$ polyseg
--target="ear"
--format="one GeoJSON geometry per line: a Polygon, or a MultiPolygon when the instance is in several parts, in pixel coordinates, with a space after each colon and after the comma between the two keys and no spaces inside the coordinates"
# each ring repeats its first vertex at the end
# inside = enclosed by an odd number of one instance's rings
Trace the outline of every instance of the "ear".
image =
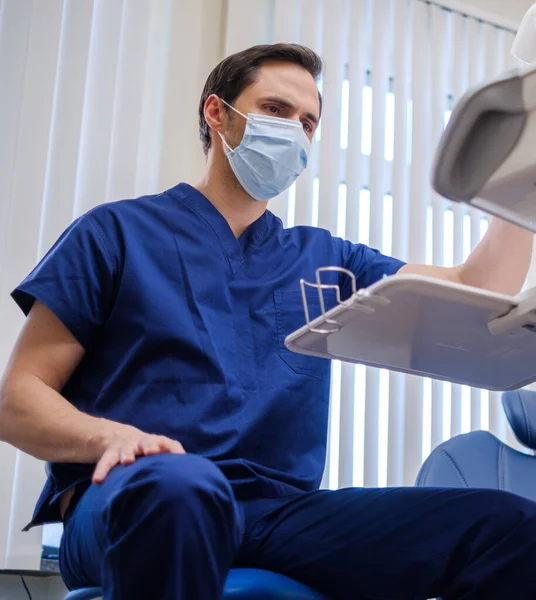
{"type": "Polygon", "coordinates": [[[211,94],[204,103],[204,112],[205,118],[210,129],[217,132],[223,132],[227,122],[227,116],[223,104],[216,94],[211,94]]]}

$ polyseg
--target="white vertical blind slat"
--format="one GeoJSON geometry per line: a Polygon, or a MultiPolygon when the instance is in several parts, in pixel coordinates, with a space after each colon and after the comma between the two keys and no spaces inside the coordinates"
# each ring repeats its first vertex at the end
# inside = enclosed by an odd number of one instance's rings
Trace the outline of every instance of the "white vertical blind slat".
{"type": "MultiPolygon", "coordinates": [[[[393,73],[393,90],[395,98],[394,141],[392,173],[393,225],[392,254],[403,260],[408,260],[409,232],[409,160],[408,153],[410,132],[408,118],[410,103],[410,88],[412,24],[412,0],[402,0],[395,2],[394,24],[393,73]]],[[[405,392],[406,388],[404,374],[391,373],[389,379],[389,404],[387,485],[392,486],[402,485],[404,481],[404,440],[405,392]]]]}
{"type": "MultiPolygon", "coordinates": [[[[2,327],[2,350],[7,353],[13,342],[22,319],[17,308],[9,297],[9,292],[34,265],[37,255],[43,192],[45,181],[55,83],[63,7],[62,0],[53,0],[48,3],[32,3],[31,7],[26,3],[6,2],[2,15],[2,38],[14,44],[6,52],[22,71],[12,78],[9,74],[1,81],[15,84],[14,90],[5,90],[7,116],[16,122],[5,129],[13,144],[4,164],[9,165],[9,172],[5,173],[7,181],[1,203],[9,208],[3,213],[2,240],[2,255],[0,255],[2,327]],[[11,37],[11,33],[20,35],[24,46],[11,37]]],[[[6,464],[6,477],[10,476],[5,485],[0,514],[0,543],[3,568],[39,568],[38,558],[34,552],[39,539],[38,530],[26,536],[20,531],[30,513],[43,481],[43,475],[39,461],[1,445],[0,451],[6,464]]],[[[2,61],[0,74],[4,75],[2,61]]]]}
{"type": "MultiPolygon", "coordinates": [[[[2,215],[10,225],[2,237],[4,253],[0,257],[0,271],[3,275],[2,284],[9,286],[7,290],[2,286],[2,299],[16,281],[11,278],[6,278],[5,274],[29,270],[33,265],[37,254],[36,249],[38,241],[41,211],[33,210],[36,197],[41,198],[45,180],[55,82],[62,17],[62,0],[52,0],[46,9],[41,5],[35,5],[31,16],[24,15],[32,25],[28,34],[29,40],[26,48],[19,48],[25,54],[24,79],[19,81],[20,112],[17,108],[11,115],[18,123],[18,129],[12,131],[18,138],[12,149],[14,159],[6,179],[10,184],[1,203],[9,208],[10,214],[2,215]]],[[[17,48],[16,44],[12,51],[16,60],[17,48]]]]}
{"type": "Polygon", "coordinates": [[[158,188],[160,164],[163,136],[163,121],[162,116],[165,106],[166,77],[168,68],[169,49],[171,30],[170,26],[173,0],[161,0],[151,3],[151,12],[149,18],[147,52],[143,77],[144,84],[142,93],[139,122],[139,141],[137,152],[135,175],[135,196],[156,192],[158,188]]]}
{"type": "Polygon", "coordinates": [[[407,261],[409,249],[409,155],[410,139],[412,132],[409,126],[409,112],[411,104],[412,42],[412,35],[413,19],[412,13],[413,5],[413,0],[400,0],[395,3],[395,23],[393,76],[394,80],[395,110],[393,167],[392,195],[393,199],[393,254],[402,260],[407,261]]]}
{"type": "Polygon", "coordinates": [[[300,39],[301,29],[302,11],[304,7],[308,11],[307,6],[303,7],[303,0],[275,0],[274,15],[274,42],[294,43],[298,43],[300,39]]]}
{"type": "Polygon", "coordinates": [[[0,442],[0,467],[4,483],[3,488],[3,492],[0,496],[0,564],[2,569],[7,568],[8,558],[8,539],[10,527],[10,518],[15,480],[17,455],[18,453],[15,448],[5,443],[0,442]]]}
{"type": "Polygon", "coordinates": [[[77,171],[73,217],[79,216],[105,200],[108,172],[113,114],[108,107],[113,106],[117,73],[117,64],[119,45],[118,31],[120,31],[123,8],[122,2],[106,2],[106,0],[95,0],[90,42],[84,103],[77,171]]]}
{"type": "Polygon", "coordinates": [[[489,418],[489,431],[501,440],[506,443],[507,439],[507,427],[508,427],[501,401],[501,394],[497,392],[491,392],[489,401],[490,405],[489,418]]]}
{"type": "MultiPolygon", "coordinates": [[[[164,106],[161,118],[164,123],[160,154],[159,173],[159,189],[167,189],[182,180],[195,184],[202,175],[205,163],[199,136],[198,123],[196,118],[200,94],[209,73],[219,59],[220,22],[223,14],[221,4],[212,0],[199,0],[195,2],[183,3],[172,2],[171,7],[170,24],[164,106]]],[[[233,39],[239,44],[241,39],[238,35],[233,39]]],[[[253,22],[251,29],[256,30],[253,22]]]]}
{"type": "MultiPolygon", "coordinates": [[[[451,47],[450,38],[450,29],[451,13],[438,6],[431,6],[431,34],[434,41],[432,55],[432,71],[431,75],[432,95],[431,148],[435,149],[439,141],[444,128],[444,118],[447,107],[447,76],[450,59],[447,49],[451,47]]],[[[432,193],[432,257],[434,265],[445,265],[444,251],[445,231],[445,212],[448,204],[436,193],[432,193]]],[[[433,449],[443,441],[443,426],[444,404],[446,400],[443,395],[444,385],[439,381],[433,381],[432,386],[431,411],[431,448],[433,449]]]]}
{"type": "MultiPolygon", "coordinates": [[[[0,130],[2,134],[2,144],[0,144],[0,192],[3,199],[10,197],[12,191],[14,170],[17,152],[17,141],[21,120],[22,100],[27,59],[28,39],[30,35],[32,18],[32,2],[28,0],[6,0],[2,7],[0,15],[0,76],[2,83],[0,87],[0,98],[2,109],[0,113],[0,130]]],[[[2,201],[0,207],[0,264],[3,268],[1,272],[6,272],[2,261],[6,260],[8,248],[5,232],[8,227],[12,207],[10,202],[2,201]]],[[[3,277],[0,284],[6,284],[3,277]]],[[[3,293],[0,300],[5,297],[3,293]]]]}
{"type": "MultiPolygon", "coordinates": [[[[300,41],[301,20],[301,12],[302,4],[301,0],[275,0],[274,21],[274,42],[297,43],[300,41]]],[[[286,190],[273,199],[269,203],[269,209],[275,214],[282,219],[284,226],[288,226],[287,222],[289,207],[289,199],[290,191],[286,190]]]]}
{"type": "MultiPolygon", "coordinates": [[[[29,39],[32,29],[32,2],[28,0],[6,0],[2,8],[0,24],[0,93],[0,101],[2,108],[0,112],[0,130],[2,134],[0,150],[0,230],[0,305],[3,317],[0,321],[0,339],[8,342],[0,346],[0,365],[2,369],[8,358],[10,342],[13,342],[21,321],[20,315],[8,297],[16,277],[12,261],[15,257],[17,246],[13,245],[14,221],[18,205],[12,201],[16,180],[17,163],[19,159],[19,133],[22,127],[23,100],[26,78],[29,39]]],[[[0,507],[6,498],[0,495],[0,507]]]]}
{"type": "Polygon", "coordinates": [[[238,0],[227,0],[224,48],[224,57],[257,44],[264,44],[273,42],[273,4],[272,0],[238,0]]]}
{"type": "Polygon", "coordinates": [[[389,184],[385,158],[386,108],[386,97],[389,87],[390,66],[389,61],[391,55],[389,41],[392,37],[391,30],[393,13],[390,0],[373,0],[373,30],[371,77],[372,99],[372,136],[370,170],[370,210],[369,243],[372,247],[381,248],[383,241],[383,212],[384,204],[383,200],[389,184]]]}
{"type": "Polygon", "coordinates": [[[339,431],[339,456],[338,483],[339,487],[349,487],[353,485],[354,471],[354,455],[355,457],[354,444],[355,394],[355,375],[356,365],[342,362],[341,367],[341,385],[339,431]]]}
{"type": "MultiPolygon", "coordinates": [[[[34,265],[38,252],[39,230],[46,171],[56,70],[62,19],[62,5],[56,1],[43,6],[24,0],[7,0],[3,4],[0,19],[0,101],[2,108],[0,115],[0,193],[2,200],[0,204],[0,308],[2,316],[0,327],[0,369],[1,373],[23,319],[22,315],[9,296],[11,290],[34,265]]],[[[43,479],[43,472],[39,462],[1,442],[0,447],[0,464],[4,490],[0,497],[0,568],[39,569],[40,545],[40,531],[36,529],[25,535],[19,530],[31,513],[43,479]]]]}
{"type": "Polygon", "coordinates": [[[421,377],[411,376],[406,376],[405,389],[405,409],[404,432],[405,437],[404,452],[404,464],[403,485],[413,485],[417,474],[422,462],[422,440],[423,418],[423,381],[421,377]]]}
{"type": "Polygon", "coordinates": [[[75,191],[87,66],[93,7],[93,2],[78,3],[74,0],[67,0],[64,4],[63,18],[60,36],[58,65],[56,78],[50,140],[47,159],[47,167],[40,227],[38,254],[40,258],[48,250],[72,221],[72,204],[75,191]]]}
{"type": "Polygon", "coordinates": [[[510,54],[510,50],[513,42],[513,36],[510,41],[508,39],[510,34],[501,28],[496,31],[496,43],[494,46],[494,51],[496,66],[496,74],[500,74],[506,70],[506,64],[507,58],[510,54]]]}
{"type": "Polygon", "coordinates": [[[330,66],[324,76],[322,88],[324,95],[325,106],[322,121],[322,137],[320,149],[320,167],[319,171],[320,185],[320,201],[318,209],[318,225],[335,233],[337,229],[339,183],[341,183],[340,138],[341,125],[340,114],[342,99],[342,86],[347,58],[348,12],[349,0],[331,0],[328,7],[324,4],[324,10],[329,9],[330,18],[324,20],[324,24],[322,45],[325,63],[330,66]]]}
{"type": "MultiPolygon", "coordinates": [[[[411,88],[412,106],[412,148],[410,178],[410,212],[408,258],[411,263],[424,264],[426,255],[426,208],[429,203],[429,166],[431,149],[429,145],[428,126],[430,119],[430,41],[429,37],[430,25],[430,6],[420,2],[415,2],[413,8],[412,82],[411,88]]],[[[423,395],[423,381],[415,377],[406,378],[405,445],[404,484],[413,483],[422,459],[423,395]]]]}
{"type": "Polygon", "coordinates": [[[12,495],[12,504],[9,519],[9,532],[7,542],[7,554],[5,564],[5,569],[40,569],[40,555],[36,550],[41,544],[41,529],[35,529],[28,532],[22,531],[29,521],[34,509],[37,497],[45,481],[45,474],[44,467],[42,462],[22,452],[17,451],[14,478],[14,485],[12,495]]]}
{"type": "Polygon", "coordinates": [[[413,18],[413,28],[414,34],[412,72],[412,146],[410,191],[410,231],[408,259],[412,263],[424,263],[426,255],[426,208],[429,202],[430,193],[429,182],[429,169],[431,149],[429,145],[428,130],[430,119],[430,44],[429,34],[430,20],[430,6],[418,1],[414,3],[413,18]]]}
{"type": "MultiPolygon", "coordinates": [[[[324,76],[322,85],[324,100],[324,107],[322,121],[322,135],[320,143],[319,172],[319,187],[318,226],[330,230],[334,235],[337,231],[339,186],[343,178],[342,170],[340,140],[341,121],[340,114],[342,99],[342,87],[347,59],[347,45],[349,0],[324,1],[324,11],[328,10],[332,18],[324,20],[322,43],[324,61],[329,67],[324,76]]],[[[337,475],[329,472],[330,456],[334,441],[330,438],[328,448],[328,457],[325,477],[333,481],[337,475]]],[[[332,414],[330,419],[329,430],[333,430],[332,414]]]]}
{"type": "MultiPolygon", "coordinates": [[[[371,72],[372,104],[372,138],[370,164],[370,204],[369,245],[376,248],[381,248],[383,241],[383,216],[384,200],[388,185],[385,152],[386,95],[389,88],[389,60],[391,56],[389,42],[391,36],[392,13],[390,0],[376,0],[372,3],[373,11],[372,23],[371,72]]],[[[380,370],[369,368],[367,374],[365,409],[365,461],[364,480],[366,486],[378,486],[378,476],[380,416],[380,402],[388,402],[388,398],[379,399],[380,389],[380,370]]]]}
{"type": "MultiPolygon", "coordinates": [[[[470,63],[469,74],[469,84],[472,86],[476,85],[482,81],[484,74],[484,61],[485,45],[484,29],[486,25],[474,19],[469,19],[468,23],[469,33],[469,51],[473,59],[470,63]]],[[[471,430],[480,430],[482,421],[481,390],[471,388],[471,430]]],[[[470,236],[471,250],[474,249],[480,240],[480,221],[482,217],[482,213],[477,209],[469,208],[470,222],[470,236]]]]}
{"type": "Polygon", "coordinates": [[[502,46],[502,41],[503,37],[498,29],[490,25],[486,24],[484,27],[484,46],[485,50],[482,62],[483,77],[487,79],[495,76],[499,74],[502,61],[499,61],[499,55],[503,49],[502,46]]]}
{"type": "MultiPolygon", "coordinates": [[[[295,225],[313,225],[313,201],[315,179],[318,175],[320,149],[318,143],[314,142],[312,146],[307,168],[303,175],[299,178],[296,184],[295,217],[295,225]]],[[[322,56],[322,27],[324,10],[323,1],[321,0],[302,0],[302,12],[300,38],[301,43],[311,48],[322,56]],[[304,1],[308,4],[303,5],[304,1]]]]}
{"type": "Polygon", "coordinates": [[[482,421],[481,391],[475,388],[471,388],[471,431],[480,430],[482,421]]]}
{"type": "Polygon", "coordinates": [[[319,170],[320,188],[319,217],[318,225],[335,233],[337,228],[339,183],[341,183],[340,136],[341,121],[340,114],[342,99],[342,87],[347,59],[348,16],[349,0],[325,0],[324,9],[329,11],[330,18],[324,19],[323,38],[323,56],[325,63],[328,67],[323,79],[323,92],[325,104],[323,113],[322,134],[320,145],[320,165],[319,170]]]}
{"type": "Polygon", "coordinates": [[[405,376],[400,373],[391,372],[389,376],[389,406],[388,437],[387,441],[388,445],[387,482],[387,486],[402,486],[404,483],[404,461],[405,457],[404,452],[405,408],[405,399],[406,387],[405,376]]]}
{"type": "MultiPolygon", "coordinates": [[[[449,86],[452,97],[451,108],[459,101],[467,89],[468,81],[468,62],[466,58],[468,52],[467,29],[467,19],[458,13],[454,13],[452,26],[453,56],[449,73],[449,86]]],[[[466,206],[460,203],[453,203],[453,265],[459,265],[463,263],[463,245],[464,241],[463,230],[463,222],[466,206]]],[[[452,388],[451,403],[451,436],[459,435],[462,431],[462,387],[455,384],[452,388]]]]}
{"type": "MultiPolygon", "coordinates": [[[[348,139],[346,154],[345,177],[347,189],[345,219],[345,228],[346,238],[358,242],[359,222],[359,203],[360,191],[363,187],[361,141],[362,137],[363,93],[366,78],[367,52],[369,41],[368,29],[369,0],[356,0],[351,2],[349,20],[352,33],[349,42],[348,70],[347,74],[349,90],[348,139]]],[[[343,364],[341,374],[340,431],[340,448],[339,485],[343,487],[353,485],[354,481],[355,435],[354,426],[356,402],[355,393],[356,371],[355,365],[343,364]]]]}
{"type": "Polygon", "coordinates": [[[126,2],[124,6],[120,34],[115,94],[113,108],[110,153],[106,191],[106,201],[121,198],[131,198],[135,196],[136,182],[132,175],[139,166],[137,163],[141,123],[139,116],[142,110],[144,81],[140,76],[144,71],[147,55],[150,18],[150,3],[140,0],[133,2],[126,2]]]}
{"type": "Polygon", "coordinates": [[[363,129],[362,125],[363,115],[363,89],[366,83],[366,73],[368,65],[368,50],[370,43],[370,0],[353,0],[350,7],[350,26],[352,33],[349,42],[348,75],[349,95],[348,134],[348,144],[346,152],[346,159],[345,178],[347,186],[346,225],[346,238],[358,242],[359,222],[359,200],[361,190],[364,186],[363,173],[363,155],[361,151],[363,129]]]}

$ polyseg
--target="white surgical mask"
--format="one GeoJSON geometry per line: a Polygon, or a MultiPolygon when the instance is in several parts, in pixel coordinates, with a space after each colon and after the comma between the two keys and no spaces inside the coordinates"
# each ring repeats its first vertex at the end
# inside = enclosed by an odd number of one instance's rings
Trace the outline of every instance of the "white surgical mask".
{"type": "Polygon", "coordinates": [[[223,100],[221,101],[246,119],[246,126],[242,140],[236,148],[231,149],[220,132],[220,136],[227,150],[227,158],[238,181],[249,195],[259,201],[269,200],[289,188],[306,167],[311,144],[304,131],[301,122],[272,116],[250,113],[246,116],[223,100]]]}

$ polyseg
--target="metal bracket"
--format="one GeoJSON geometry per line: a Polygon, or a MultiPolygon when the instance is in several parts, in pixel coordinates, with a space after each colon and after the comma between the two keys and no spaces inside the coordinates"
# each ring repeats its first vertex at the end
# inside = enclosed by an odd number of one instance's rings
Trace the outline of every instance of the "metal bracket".
{"type": "Polygon", "coordinates": [[[520,329],[524,329],[536,333],[536,288],[533,288],[521,295],[519,304],[506,313],[489,321],[488,326],[489,331],[494,335],[503,335],[508,334],[520,329]]]}
{"type": "Polygon", "coordinates": [[[536,308],[528,312],[523,311],[520,305],[504,315],[491,320],[488,324],[488,328],[492,335],[503,335],[511,333],[522,328],[523,329],[536,333],[536,308]]]}
{"type": "Polygon", "coordinates": [[[371,315],[376,311],[373,307],[364,303],[365,300],[371,303],[376,303],[384,306],[390,304],[390,300],[382,297],[370,294],[366,289],[357,290],[357,281],[353,272],[341,267],[330,266],[316,269],[315,274],[316,283],[310,283],[301,278],[300,283],[303,304],[307,327],[311,332],[328,335],[341,329],[341,325],[335,320],[331,318],[326,318],[326,311],[323,290],[331,289],[335,290],[337,303],[350,309],[359,310],[371,315]],[[334,326],[328,329],[323,329],[312,327],[307,300],[306,287],[316,288],[318,292],[321,311],[322,316],[325,318],[324,323],[334,326]],[[337,272],[342,273],[350,277],[351,281],[352,294],[347,300],[341,300],[340,286],[336,284],[322,284],[321,274],[326,272],[337,272]]]}

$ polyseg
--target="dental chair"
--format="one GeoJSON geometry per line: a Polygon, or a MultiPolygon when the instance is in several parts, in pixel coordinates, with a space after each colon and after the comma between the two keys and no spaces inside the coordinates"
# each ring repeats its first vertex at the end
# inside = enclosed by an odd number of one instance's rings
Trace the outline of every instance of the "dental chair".
{"type": "Polygon", "coordinates": [[[536,3],[527,13],[520,27],[511,52],[524,66],[481,83],[467,91],[456,105],[436,150],[432,172],[432,184],[435,190],[446,199],[471,205],[536,233],[536,148],[534,144],[534,134],[536,127],[536,3]]]}
{"type": "Polygon", "coordinates": [[[416,481],[416,486],[441,487],[483,488],[509,491],[536,502],[536,392],[524,390],[503,393],[502,403],[509,423],[517,439],[532,454],[525,454],[503,443],[492,434],[486,431],[475,431],[457,436],[438,446],[431,454],[421,468],[416,481]]]}
{"type": "MultiPolygon", "coordinates": [[[[224,600],[328,600],[325,596],[313,590],[306,586],[280,574],[258,569],[231,569],[225,585],[224,600]]],[[[72,591],[66,596],[65,600],[94,600],[102,597],[102,592],[100,588],[86,588],[72,591]]]]}
{"type": "MultiPolygon", "coordinates": [[[[508,446],[486,431],[477,431],[456,436],[437,447],[423,464],[416,481],[416,486],[441,487],[465,487],[497,489],[511,492],[536,501],[536,407],[536,392],[521,390],[503,393],[502,402],[507,418],[516,437],[533,454],[525,454],[508,446]]],[[[255,569],[232,569],[225,585],[224,600],[328,600],[326,597],[305,586],[282,575],[255,569]]],[[[101,597],[101,591],[98,587],[71,591],[64,600],[93,600],[101,597]]]]}

